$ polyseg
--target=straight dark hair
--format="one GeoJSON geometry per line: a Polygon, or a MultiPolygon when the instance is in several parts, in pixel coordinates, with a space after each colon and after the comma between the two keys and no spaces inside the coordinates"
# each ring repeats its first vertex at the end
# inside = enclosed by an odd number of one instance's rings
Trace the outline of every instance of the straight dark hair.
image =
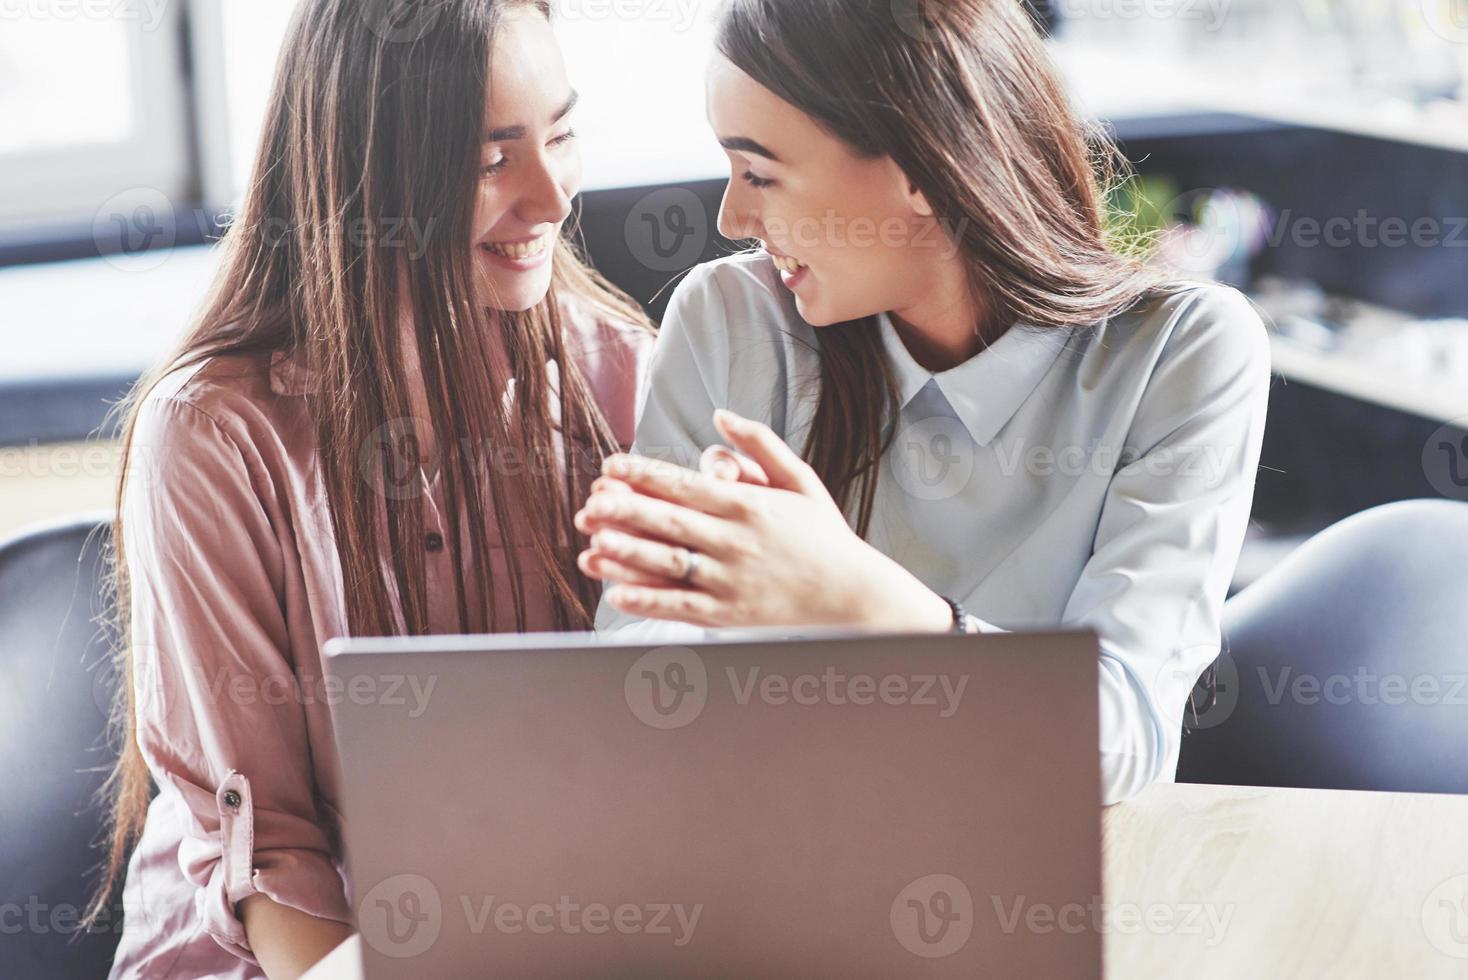
{"type": "Polygon", "coordinates": [[[477,571],[477,592],[457,566],[454,584],[461,627],[467,629],[470,606],[495,610],[494,594],[508,590],[516,619],[492,627],[525,629],[527,575],[548,586],[559,628],[590,628],[597,590],[574,565],[580,539],[571,520],[604,456],[618,447],[563,336],[559,302],[570,299],[611,319],[652,328],[637,304],[593,272],[566,238],[556,244],[551,294],[524,314],[486,310],[477,293],[470,240],[493,42],[499,20],[516,7],[551,15],[546,0],[443,0],[400,23],[376,0],[302,0],[286,33],[248,193],[222,245],[223,262],[202,313],[177,349],[139,383],[124,406],[123,475],[118,487],[113,563],[122,683],[113,718],[122,753],[107,785],[111,829],[102,885],[87,915],[90,924],[104,911],[147,814],[151,780],[137,742],[128,619],[130,594],[121,512],[139,406],[168,373],[220,356],[269,352],[293,356],[314,382],[309,404],[342,572],[349,631],[355,635],[425,634],[429,629],[423,536],[425,512],[419,495],[385,492],[420,455],[414,427],[394,425],[412,417],[409,376],[421,376],[439,452],[450,536],[477,571]],[[413,250],[352,229],[384,229],[391,224],[423,235],[413,250]],[[493,520],[508,558],[508,582],[493,576],[488,541],[493,520]],[[512,481],[496,462],[501,453],[538,464],[518,468],[512,481]],[[512,377],[517,385],[513,412],[502,411],[501,396],[512,377]],[[402,341],[403,313],[411,317],[416,358],[402,341]],[[507,358],[493,356],[494,338],[503,343],[507,358]],[[546,366],[558,368],[558,392],[546,366]]]}

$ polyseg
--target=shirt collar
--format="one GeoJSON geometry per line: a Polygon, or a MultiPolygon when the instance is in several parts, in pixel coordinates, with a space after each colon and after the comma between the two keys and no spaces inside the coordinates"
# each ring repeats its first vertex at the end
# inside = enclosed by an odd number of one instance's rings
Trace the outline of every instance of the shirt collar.
{"type": "Polygon", "coordinates": [[[1043,380],[1061,351],[1066,349],[1074,330],[1053,328],[1041,329],[1018,323],[991,345],[969,360],[937,375],[917,364],[898,334],[889,313],[878,317],[885,347],[894,371],[903,408],[928,384],[935,381],[976,444],[987,447],[1043,380]]]}

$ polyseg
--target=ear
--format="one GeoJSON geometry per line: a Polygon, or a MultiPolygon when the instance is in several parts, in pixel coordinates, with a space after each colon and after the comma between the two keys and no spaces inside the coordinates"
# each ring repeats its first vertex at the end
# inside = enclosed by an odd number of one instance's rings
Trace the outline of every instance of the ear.
{"type": "Polygon", "coordinates": [[[890,187],[903,199],[914,214],[922,218],[932,218],[935,212],[926,196],[899,166],[889,157],[885,160],[888,168],[888,178],[891,182],[890,187]]]}
{"type": "Polygon", "coordinates": [[[933,208],[926,196],[911,179],[904,174],[903,177],[906,197],[910,206],[914,213],[923,218],[932,218],[935,213],[933,208]]]}

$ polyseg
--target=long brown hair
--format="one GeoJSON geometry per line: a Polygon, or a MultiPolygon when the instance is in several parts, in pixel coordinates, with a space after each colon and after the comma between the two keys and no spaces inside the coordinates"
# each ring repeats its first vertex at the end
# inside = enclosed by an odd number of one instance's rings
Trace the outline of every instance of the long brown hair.
{"type": "MultiPolygon", "coordinates": [[[[929,201],[966,262],[975,306],[996,322],[1058,328],[1094,324],[1133,306],[1161,283],[1144,264],[1115,245],[1108,234],[1104,190],[1121,171],[1113,144],[1080,126],[1031,17],[1018,0],[727,0],[718,25],[717,45],[721,55],[783,100],[799,108],[864,158],[890,157],[929,201]]],[[[821,392],[805,456],[865,536],[873,508],[878,463],[893,439],[900,396],[874,318],[820,330],[821,392]]]]}
{"type": "Polygon", "coordinates": [[[551,295],[528,313],[492,312],[476,301],[471,236],[492,44],[498,22],[509,8],[528,6],[550,16],[545,0],[452,0],[418,12],[432,22],[376,22],[362,0],[303,0],[282,49],[250,188],[222,245],[222,265],[201,315],[175,352],[137,385],[126,404],[113,562],[123,681],[113,715],[123,751],[105,789],[111,804],[110,845],[89,922],[103,912],[146,816],[151,781],[137,742],[128,631],[129,586],[121,513],[139,405],[167,373],[223,355],[270,352],[292,356],[312,379],[311,414],[341,567],[349,632],[355,635],[424,634],[429,629],[423,554],[424,506],[417,494],[371,492],[393,483],[403,459],[418,460],[414,427],[393,428],[414,415],[408,378],[416,371],[426,388],[429,423],[440,447],[441,471],[450,533],[476,570],[477,593],[458,568],[455,583],[461,628],[467,626],[471,606],[495,610],[494,592],[507,589],[514,603],[516,629],[526,627],[526,575],[548,583],[558,627],[590,628],[596,588],[575,570],[578,538],[571,519],[604,455],[617,446],[562,333],[559,300],[569,299],[611,318],[651,328],[639,307],[591,270],[565,238],[556,244],[551,295]],[[489,520],[496,522],[507,556],[533,555],[530,569],[511,557],[507,582],[494,580],[486,542],[489,520]],[[512,484],[497,452],[546,465],[517,466],[512,484]],[[513,416],[501,410],[501,395],[512,377],[517,385],[513,416]],[[403,313],[411,317],[417,360],[402,342],[403,313]],[[413,243],[373,233],[391,227],[411,230],[413,243]],[[552,360],[558,369],[558,397],[546,364],[552,360]]]}

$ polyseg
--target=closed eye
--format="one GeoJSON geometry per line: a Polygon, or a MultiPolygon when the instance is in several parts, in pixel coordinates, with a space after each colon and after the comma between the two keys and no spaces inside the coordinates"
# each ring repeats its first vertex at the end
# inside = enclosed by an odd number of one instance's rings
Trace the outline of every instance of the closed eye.
{"type": "MultiPolygon", "coordinates": [[[[547,145],[553,148],[558,148],[568,145],[577,138],[577,133],[573,130],[568,130],[567,132],[550,140],[547,145]]],[[[482,173],[486,176],[493,176],[505,170],[510,163],[507,157],[482,167],[482,173]]]]}
{"type": "Polygon", "coordinates": [[[776,182],[770,179],[760,178],[748,170],[741,176],[749,185],[757,189],[763,189],[773,186],[776,182]]]}

